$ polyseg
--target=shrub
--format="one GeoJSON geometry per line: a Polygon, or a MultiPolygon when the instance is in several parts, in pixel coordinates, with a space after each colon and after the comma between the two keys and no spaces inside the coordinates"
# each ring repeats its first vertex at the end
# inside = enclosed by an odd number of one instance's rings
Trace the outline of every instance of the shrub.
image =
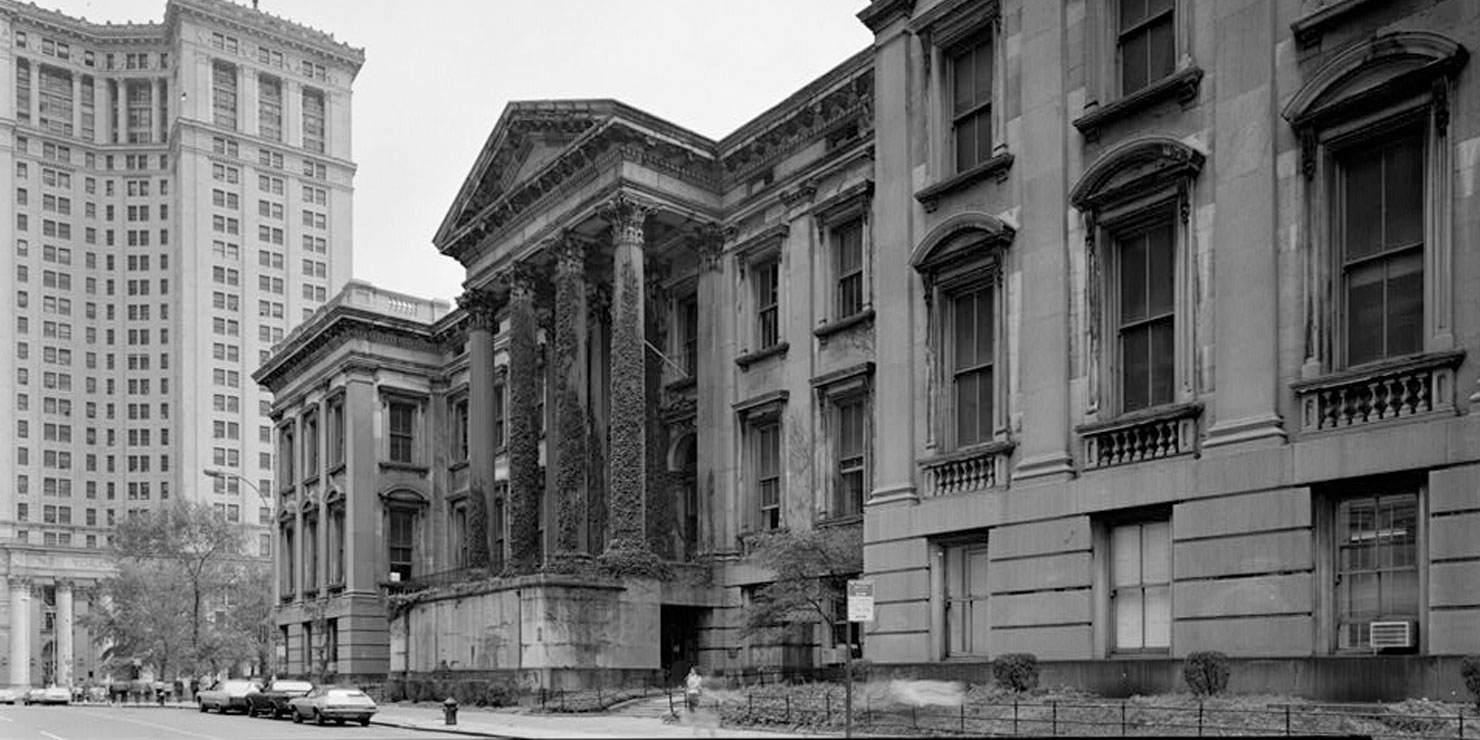
{"type": "Polygon", "coordinates": [[[1194,694],[1200,696],[1210,696],[1223,692],[1227,688],[1230,672],[1228,658],[1224,653],[1216,651],[1197,651],[1189,654],[1184,661],[1183,673],[1185,681],[1194,694]]]}
{"type": "Polygon", "coordinates": [[[1039,674],[1038,663],[1035,655],[1027,653],[1008,653],[997,657],[992,664],[993,676],[998,685],[1016,692],[1030,691],[1038,686],[1039,674]]]}
{"type": "Polygon", "coordinates": [[[1476,707],[1480,707],[1480,655],[1470,655],[1463,658],[1460,665],[1460,672],[1467,689],[1476,703],[1476,707]]]}
{"type": "Polygon", "coordinates": [[[489,682],[484,688],[481,700],[485,706],[497,707],[518,705],[519,700],[519,693],[515,687],[509,683],[495,682],[489,682]]]}

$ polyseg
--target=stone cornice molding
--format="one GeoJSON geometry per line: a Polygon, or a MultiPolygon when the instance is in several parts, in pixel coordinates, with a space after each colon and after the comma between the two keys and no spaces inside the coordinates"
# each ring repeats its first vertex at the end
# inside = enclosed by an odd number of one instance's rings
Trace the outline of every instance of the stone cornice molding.
{"type": "Polygon", "coordinates": [[[368,342],[434,354],[440,354],[441,346],[432,336],[427,325],[348,306],[341,305],[334,308],[325,321],[296,337],[276,352],[269,362],[252,375],[253,380],[275,392],[282,390],[282,383],[301,369],[309,367],[323,359],[328,353],[352,340],[364,340],[368,342]]]}
{"type": "Polygon", "coordinates": [[[1015,236],[1015,229],[998,218],[983,213],[963,213],[952,217],[934,227],[911,253],[909,263],[918,273],[930,273],[949,263],[974,256],[964,249],[979,242],[974,238],[967,242],[957,238],[964,234],[981,235],[982,246],[990,250],[1000,249],[1011,243],[1015,236]]]}
{"type": "Polygon", "coordinates": [[[357,74],[365,59],[364,49],[356,48],[335,39],[333,35],[262,11],[219,0],[172,0],[167,6],[165,20],[161,29],[169,34],[177,33],[181,15],[188,15],[198,18],[212,25],[264,36],[297,50],[311,52],[350,68],[351,76],[357,74]]]}
{"type": "Polygon", "coordinates": [[[789,233],[789,224],[782,222],[763,229],[749,236],[735,244],[728,250],[739,258],[745,258],[752,254],[760,252],[769,248],[778,247],[785,240],[789,233]]]}
{"type": "Polygon", "coordinates": [[[1070,203],[1085,214],[1162,187],[1179,179],[1196,177],[1207,158],[1204,154],[1183,142],[1166,136],[1145,136],[1126,142],[1107,152],[1090,165],[1070,192],[1070,203]]]}
{"type": "Polygon", "coordinates": [[[876,35],[883,31],[889,24],[900,18],[907,18],[913,11],[915,0],[874,0],[870,6],[857,13],[856,17],[876,35]]]}

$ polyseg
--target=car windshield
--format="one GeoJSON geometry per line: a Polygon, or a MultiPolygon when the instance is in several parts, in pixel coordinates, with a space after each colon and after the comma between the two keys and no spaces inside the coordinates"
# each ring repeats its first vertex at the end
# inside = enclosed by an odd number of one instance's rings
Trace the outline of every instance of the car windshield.
{"type": "Polygon", "coordinates": [[[272,689],[280,691],[308,691],[312,689],[312,684],[305,681],[278,681],[272,684],[272,689]]]}

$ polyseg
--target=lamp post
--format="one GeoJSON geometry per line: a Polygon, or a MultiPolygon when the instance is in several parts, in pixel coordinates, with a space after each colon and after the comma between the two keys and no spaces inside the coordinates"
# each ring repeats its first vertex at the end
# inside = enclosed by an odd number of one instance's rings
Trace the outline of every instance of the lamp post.
{"type": "MultiPolygon", "coordinates": [[[[256,485],[242,475],[226,470],[207,468],[202,471],[207,477],[224,480],[235,479],[253,491],[268,511],[268,526],[270,526],[273,518],[274,506],[272,500],[256,485]]],[[[270,648],[268,665],[262,667],[271,675],[275,675],[275,670],[277,659],[277,640],[275,630],[269,637],[270,648]]],[[[249,524],[245,514],[241,523],[245,526],[249,524]]]]}

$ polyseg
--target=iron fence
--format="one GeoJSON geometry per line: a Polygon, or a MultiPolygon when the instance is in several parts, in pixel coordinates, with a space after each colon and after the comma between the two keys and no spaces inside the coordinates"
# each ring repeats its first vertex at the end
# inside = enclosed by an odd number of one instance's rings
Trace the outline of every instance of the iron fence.
{"type": "MultiPolygon", "coordinates": [[[[1128,700],[1060,701],[1005,700],[967,703],[951,707],[906,707],[876,704],[863,689],[856,689],[853,724],[856,731],[867,733],[1010,737],[1073,735],[1118,736],[1159,735],[1199,736],[1342,736],[1359,735],[1406,740],[1454,740],[1458,738],[1480,738],[1480,713],[1462,708],[1428,713],[1402,712],[1389,706],[1349,705],[1271,704],[1260,707],[1222,707],[1207,703],[1159,704],[1128,700]]],[[[842,728],[844,705],[841,688],[835,688],[819,696],[790,691],[779,696],[746,691],[728,701],[705,700],[705,707],[718,712],[727,724],[803,726],[822,728],[842,728]]]]}

